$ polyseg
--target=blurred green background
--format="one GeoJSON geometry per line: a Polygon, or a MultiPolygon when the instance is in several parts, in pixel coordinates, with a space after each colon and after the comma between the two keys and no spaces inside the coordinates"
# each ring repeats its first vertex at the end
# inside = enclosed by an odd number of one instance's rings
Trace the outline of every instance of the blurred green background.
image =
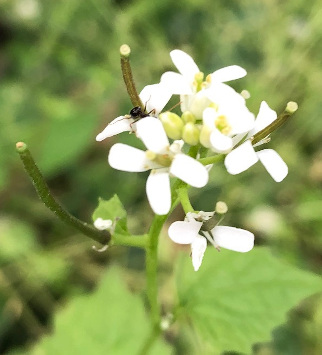
{"type": "MultiPolygon", "coordinates": [[[[321,64],[322,42],[322,4],[319,0],[309,2],[303,0],[279,1],[141,0],[136,1],[120,0],[0,0],[0,349],[2,353],[37,342],[41,336],[52,329],[52,321],[58,306],[85,292],[91,292],[108,265],[118,263],[123,267],[130,288],[142,290],[144,257],[139,251],[116,248],[105,254],[92,252],[90,241],[56,219],[40,202],[15,150],[16,141],[26,141],[54,194],[71,213],[89,223],[99,195],[107,199],[117,192],[128,212],[130,228],[134,233],[143,233],[148,226],[152,215],[145,196],[145,174],[132,174],[111,170],[106,161],[109,147],[117,141],[135,143],[134,137],[124,134],[100,143],[95,142],[95,136],[114,118],[129,111],[132,107],[122,80],[119,62],[119,46],[124,43],[130,44],[132,51],[131,63],[138,90],[149,84],[158,82],[164,70],[175,70],[168,53],[175,48],[183,49],[193,57],[201,70],[207,73],[228,65],[237,64],[247,69],[247,77],[231,84],[237,91],[246,89],[252,94],[247,105],[256,114],[261,100],[266,100],[273,109],[280,113],[290,99],[299,103],[299,110],[289,122],[273,135],[269,147],[276,149],[289,166],[289,175],[282,183],[276,184],[259,164],[239,176],[229,176],[223,167],[216,167],[211,174],[211,183],[201,191],[192,191],[195,209],[212,210],[217,200],[224,200],[230,208],[225,224],[248,229],[254,232],[257,244],[270,246],[277,256],[301,268],[320,273],[322,258],[322,71],[321,64]]],[[[315,295],[290,313],[287,323],[273,331],[273,342],[257,345],[253,349],[255,354],[321,354],[322,314],[322,298],[315,295]]],[[[182,218],[182,211],[178,208],[170,220],[182,218]]],[[[161,260],[166,259],[167,246],[161,249],[161,260]]]]}

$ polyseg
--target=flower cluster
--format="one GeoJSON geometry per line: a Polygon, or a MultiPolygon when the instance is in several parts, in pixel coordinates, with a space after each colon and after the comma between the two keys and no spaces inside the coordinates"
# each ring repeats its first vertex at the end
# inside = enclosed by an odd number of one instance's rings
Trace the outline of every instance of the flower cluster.
{"type": "MultiPolygon", "coordinates": [[[[97,142],[125,131],[135,133],[146,147],[145,151],[118,142],[111,147],[108,158],[110,166],[119,170],[131,172],[140,172],[151,170],[146,182],[146,192],[151,208],[156,214],[164,215],[170,212],[172,202],[170,177],[175,177],[194,187],[201,188],[207,184],[209,167],[203,165],[199,153],[203,150],[203,157],[209,156],[225,155],[224,164],[228,172],[233,175],[241,173],[260,161],[274,180],[280,183],[286,176],[289,170],[281,157],[272,148],[255,151],[255,147],[268,141],[268,137],[264,137],[256,144],[252,145],[253,137],[277,120],[277,115],[264,100],[261,104],[257,117],[248,109],[244,97],[227,84],[228,81],[239,79],[246,75],[246,71],[241,67],[234,65],[220,69],[206,76],[200,70],[192,58],[182,50],[174,50],[170,54],[172,60],[179,72],[167,72],[162,75],[159,83],[146,86],[139,95],[146,107],[140,116],[135,116],[132,109],[129,115],[116,117],[96,138],[97,142]],[[179,95],[181,115],[172,112],[161,112],[173,95],[179,95]],[[195,148],[187,153],[186,145],[195,148]]],[[[207,213],[190,211],[183,222],[175,222],[170,226],[169,235],[173,241],[183,244],[191,244],[193,267],[198,271],[208,242],[217,248],[221,247],[242,252],[248,251],[253,247],[254,237],[252,233],[232,227],[216,226],[210,230],[202,230],[203,223],[213,216],[214,212],[207,213]]]]}

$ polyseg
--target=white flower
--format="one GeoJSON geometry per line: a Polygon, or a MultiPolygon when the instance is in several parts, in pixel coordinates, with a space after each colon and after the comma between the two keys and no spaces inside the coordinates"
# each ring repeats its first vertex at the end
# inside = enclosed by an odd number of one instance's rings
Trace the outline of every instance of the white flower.
{"type": "Polygon", "coordinates": [[[108,162],[114,168],[120,170],[132,172],[140,172],[152,169],[152,170],[147,180],[146,189],[147,196],[152,209],[156,214],[163,215],[169,212],[171,205],[171,193],[169,176],[173,175],[190,185],[196,187],[202,187],[206,185],[208,181],[208,171],[203,165],[191,157],[181,153],[181,149],[182,142],[176,141],[170,146],[161,121],[153,117],[146,117],[137,122],[137,135],[143,142],[148,149],[146,152],[136,148],[120,143],[113,145],[109,153],[108,162]]]}
{"type": "MultiPolygon", "coordinates": [[[[146,86],[141,92],[139,96],[140,96],[141,101],[146,105],[145,110],[152,115],[158,115],[166,105],[170,99],[172,94],[164,84],[160,83],[146,86]]],[[[136,130],[136,120],[130,115],[126,115],[124,116],[120,116],[111,121],[102,132],[97,135],[96,140],[101,141],[107,138],[118,134],[127,131],[131,132],[136,130]]]]}
{"type": "Polygon", "coordinates": [[[197,118],[201,119],[204,108],[208,107],[213,98],[208,96],[209,91],[218,84],[243,77],[248,73],[242,68],[235,65],[226,67],[218,70],[207,76],[206,81],[203,81],[204,75],[190,56],[181,50],[173,50],[170,54],[173,62],[180,73],[170,72],[164,73],[161,78],[161,83],[164,83],[169,88],[172,93],[181,95],[180,98],[182,112],[189,111],[193,113],[197,118]]]}
{"type": "Polygon", "coordinates": [[[200,230],[205,220],[209,219],[209,215],[213,215],[213,213],[209,213],[207,218],[203,215],[204,211],[198,214],[194,213],[188,213],[186,216],[185,221],[177,221],[171,224],[168,231],[169,236],[175,243],[184,244],[191,244],[191,249],[192,263],[195,271],[198,270],[202,262],[203,256],[207,246],[207,240],[215,247],[218,249],[220,247],[239,252],[248,252],[254,247],[254,236],[251,232],[241,229],[225,226],[216,226],[208,232],[200,230]]]}
{"type": "MultiPolygon", "coordinates": [[[[229,173],[234,175],[243,172],[260,160],[268,172],[275,181],[278,182],[282,181],[288,174],[288,168],[286,164],[276,151],[272,149],[266,149],[256,152],[250,140],[248,139],[245,142],[230,152],[225,159],[225,165],[229,173]]],[[[276,112],[269,107],[264,100],[261,104],[259,112],[255,122],[255,127],[248,133],[247,138],[250,138],[255,134],[269,125],[277,118],[276,112]]]]}
{"type": "Polygon", "coordinates": [[[208,96],[213,96],[214,101],[217,98],[216,107],[207,107],[203,112],[203,125],[200,137],[201,142],[204,146],[209,148],[218,153],[227,153],[234,147],[234,137],[238,135],[243,135],[254,127],[254,115],[250,112],[246,106],[244,99],[240,100],[240,95],[236,93],[228,93],[234,90],[223,84],[218,84],[211,92],[208,96]]]}

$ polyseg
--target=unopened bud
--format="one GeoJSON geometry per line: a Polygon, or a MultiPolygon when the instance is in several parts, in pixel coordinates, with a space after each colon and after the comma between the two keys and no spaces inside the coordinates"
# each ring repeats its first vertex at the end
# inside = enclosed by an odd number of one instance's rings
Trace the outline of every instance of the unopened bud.
{"type": "Polygon", "coordinates": [[[297,111],[298,108],[298,104],[295,102],[291,101],[290,103],[289,101],[286,107],[286,110],[287,112],[292,114],[296,111],[297,111]]]}
{"type": "Polygon", "coordinates": [[[204,125],[201,130],[199,138],[200,142],[204,147],[209,148],[211,147],[210,140],[211,131],[208,127],[204,125]]]}
{"type": "Polygon", "coordinates": [[[223,214],[227,213],[228,209],[228,207],[226,203],[222,201],[219,201],[216,203],[215,212],[219,214],[223,214]]]}
{"type": "Polygon", "coordinates": [[[131,51],[130,47],[126,44],[123,44],[120,48],[120,54],[125,57],[128,57],[130,55],[131,51]]]}
{"type": "Polygon", "coordinates": [[[182,134],[182,139],[187,143],[191,145],[197,145],[199,142],[199,138],[200,132],[197,126],[196,126],[192,123],[188,123],[184,126],[182,134]]]}
{"type": "Polygon", "coordinates": [[[172,112],[164,112],[159,115],[159,117],[162,123],[166,133],[168,137],[175,140],[180,139],[181,139],[182,135],[182,132],[184,124],[181,118],[176,114],[172,112]]]}
{"type": "Polygon", "coordinates": [[[181,116],[181,117],[185,124],[186,123],[191,122],[191,123],[195,123],[196,121],[196,117],[189,111],[185,111],[181,116]]]}

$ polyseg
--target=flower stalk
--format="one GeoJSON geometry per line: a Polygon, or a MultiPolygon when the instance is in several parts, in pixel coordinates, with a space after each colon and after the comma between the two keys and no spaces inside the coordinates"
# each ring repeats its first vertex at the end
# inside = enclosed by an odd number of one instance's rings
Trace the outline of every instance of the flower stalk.
{"type": "Polygon", "coordinates": [[[26,144],[22,142],[18,142],[16,145],[16,149],[27,173],[30,177],[39,197],[46,206],[48,208],[55,213],[60,220],[80,231],[82,234],[103,245],[107,245],[111,239],[111,234],[105,230],[103,231],[98,230],[91,225],[78,219],[72,215],[61,206],[52,195],[46,182],[35,162],[26,144]]]}
{"type": "Polygon", "coordinates": [[[130,56],[131,50],[129,46],[125,44],[124,44],[120,47],[121,67],[122,73],[125,84],[131,101],[134,107],[139,106],[143,110],[145,109],[143,104],[136,89],[135,83],[134,82],[129,58],[130,56]]]}
{"type": "Polygon", "coordinates": [[[293,113],[297,111],[298,107],[298,105],[294,102],[289,102],[286,107],[283,113],[282,113],[278,116],[276,120],[275,120],[269,125],[254,135],[253,139],[252,140],[252,145],[253,145],[259,142],[281,126],[291,117],[293,113]]]}

